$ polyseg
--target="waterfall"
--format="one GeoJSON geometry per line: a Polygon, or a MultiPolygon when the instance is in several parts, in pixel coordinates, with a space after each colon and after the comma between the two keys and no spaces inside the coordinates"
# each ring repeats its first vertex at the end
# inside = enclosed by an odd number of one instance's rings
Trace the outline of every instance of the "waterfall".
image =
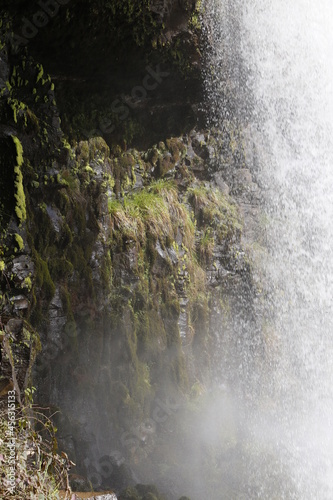
{"type": "MultiPolygon", "coordinates": [[[[267,247],[260,271],[265,277],[267,321],[274,345],[269,364],[258,375],[262,391],[270,402],[269,408],[261,405],[252,428],[253,435],[259,434],[271,444],[288,470],[297,492],[286,491],[282,497],[277,491],[275,498],[291,498],[328,500],[333,498],[333,325],[332,315],[333,295],[333,134],[333,5],[331,0],[312,2],[305,0],[248,0],[232,2],[227,0],[206,0],[205,5],[207,32],[210,46],[207,65],[206,86],[212,121],[219,128],[231,113],[245,130],[248,167],[261,188],[267,247]]],[[[250,356],[245,347],[243,354],[245,359],[250,356]]],[[[269,498],[258,493],[254,498],[269,498]]]]}

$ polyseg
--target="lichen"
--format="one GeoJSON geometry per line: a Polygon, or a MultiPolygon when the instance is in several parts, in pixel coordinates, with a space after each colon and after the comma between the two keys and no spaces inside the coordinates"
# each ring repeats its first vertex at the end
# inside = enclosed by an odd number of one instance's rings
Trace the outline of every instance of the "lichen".
{"type": "Polygon", "coordinates": [[[38,64],[37,67],[38,71],[37,75],[36,82],[37,83],[43,78],[44,72],[43,66],[40,64],[38,64]]]}
{"type": "Polygon", "coordinates": [[[29,276],[25,278],[23,282],[23,288],[28,289],[26,290],[31,291],[33,284],[30,276],[29,276]]]}

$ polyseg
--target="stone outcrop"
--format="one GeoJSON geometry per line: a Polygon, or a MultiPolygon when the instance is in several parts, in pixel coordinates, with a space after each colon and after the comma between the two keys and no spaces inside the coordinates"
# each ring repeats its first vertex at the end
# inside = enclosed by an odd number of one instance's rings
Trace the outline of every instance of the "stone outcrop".
{"type": "MultiPolygon", "coordinates": [[[[179,431],[178,409],[203,394],[217,375],[239,390],[239,359],[228,357],[245,335],[247,321],[257,323],[253,305],[257,291],[247,248],[257,236],[258,190],[245,163],[241,127],[228,122],[222,132],[204,126],[199,104],[203,101],[201,67],[201,36],[198,19],[199,1],[104,2],[72,0],[30,38],[28,44],[18,48],[13,45],[13,35],[24,34],[11,2],[5,2],[0,47],[0,164],[4,175],[1,180],[1,249],[0,258],[2,353],[0,394],[4,396],[15,383],[22,393],[29,383],[33,364],[38,402],[62,413],[55,416],[59,445],[77,465],[75,473],[86,477],[96,488],[120,491],[141,481],[156,482],[167,497],[182,496],[182,467],[172,487],[169,483],[169,467],[180,458],[166,449],[171,434],[179,431]],[[152,469],[153,479],[144,469],[152,469]]],[[[27,20],[33,20],[39,6],[18,1],[27,20]]],[[[227,451],[236,447],[237,436],[231,425],[227,451]]]]}

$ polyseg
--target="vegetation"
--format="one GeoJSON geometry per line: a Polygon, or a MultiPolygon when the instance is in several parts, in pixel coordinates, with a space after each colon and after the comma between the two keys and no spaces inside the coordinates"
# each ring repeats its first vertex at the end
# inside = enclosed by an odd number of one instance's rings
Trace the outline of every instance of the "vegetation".
{"type": "Polygon", "coordinates": [[[151,236],[155,241],[159,238],[165,241],[166,238],[172,234],[172,226],[168,209],[164,200],[160,195],[155,194],[148,190],[145,190],[131,196],[125,197],[123,203],[111,200],[109,203],[109,211],[113,219],[115,226],[125,238],[134,239],[142,244],[146,244],[146,237],[151,236]]]}
{"type": "Polygon", "coordinates": [[[214,235],[211,227],[209,227],[203,230],[202,234],[199,239],[198,244],[198,250],[200,262],[203,264],[207,264],[212,260],[215,243],[214,235]]]}
{"type": "Polygon", "coordinates": [[[26,404],[21,407],[14,403],[10,403],[10,407],[0,411],[0,473],[1,477],[0,490],[0,495],[2,499],[10,498],[19,500],[26,499],[59,499],[59,489],[68,489],[66,498],[70,499],[70,491],[68,477],[68,469],[73,465],[65,454],[59,455],[57,451],[57,444],[55,436],[56,430],[51,421],[44,414],[41,409],[34,406],[31,401],[32,395],[32,390],[26,389],[26,404]],[[11,454],[9,444],[15,443],[15,457],[11,454]],[[10,421],[9,416],[14,419],[10,421]],[[13,421],[14,425],[9,424],[13,421]]]}
{"type": "Polygon", "coordinates": [[[176,186],[169,181],[160,180],[150,184],[148,187],[132,195],[124,197],[123,202],[113,199],[109,200],[109,211],[113,221],[115,229],[119,230],[126,238],[131,238],[143,245],[150,237],[155,243],[158,239],[163,247],[171,246],[174,241],[178,228],[182,231],[184,239],[184,244],[192,249],[194,241],[194,224],[187,209],[178,199],[178,194],[176,186]]]}
{"type": "Polygon", "coordinates": [[[16,204],[15,211],[20,223],[24,222],[26,219],[26,209],[25,194],[23,184],[23,177],[22,173],[21,168],[23,164],[23,149],[21,143],[17,137],[13,136],[13,140],[16,148],[16,165],[14,166],[15,182],[14,180],[15,190],[15,194],[16,204]]]}
{"type": "MultiPolygon", "coordinates": [[[[230,242],[236,238],[240,233],[242,227],[240,217],[237,210],[236,205],[232,204],[231,200],[218,190],[209,188],[203,184],[192,187],[188,190],[188,199],[192,206],[197,220],[199,228],[208,226],[215,230],[216,236],[218,242],[230,242]]],[[[209,239],[206,233],[206,240],[209,239]]]]}

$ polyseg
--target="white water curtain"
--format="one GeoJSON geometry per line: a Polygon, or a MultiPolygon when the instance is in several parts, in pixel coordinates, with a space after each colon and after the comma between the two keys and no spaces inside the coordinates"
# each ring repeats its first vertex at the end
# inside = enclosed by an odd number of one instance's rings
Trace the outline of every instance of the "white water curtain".
{"type": "Polygon", "coordinates": [[[271,434],[276,440],[276,448],[285,458],[298,487],[299,499],[329,500],[333,498],[333,204],[333,2],[329,0],[310,1],[306,0],[247,0],[231,2],[224,0],[207,0],[206,5],[210,36],[212,59],[221,74],[207,77],[208,92],[215,123],[223,120],[226,112],[217,82],[234,78],[233,86],[255,103],[250,117],[246,117],[248,129],[257,152],[260,167],[256,174],[264,195],[263,210],[267,213],[268,254],[264,265],[273,292],[274,326],[279,347],[274,370],[267,377],[267,391],[274,399],[276,419],[271,421],[271,434]],[[237,80],[238,72],[229,68],[239,64],[236,57],[241,58],[246,80],[237,80]]]}

